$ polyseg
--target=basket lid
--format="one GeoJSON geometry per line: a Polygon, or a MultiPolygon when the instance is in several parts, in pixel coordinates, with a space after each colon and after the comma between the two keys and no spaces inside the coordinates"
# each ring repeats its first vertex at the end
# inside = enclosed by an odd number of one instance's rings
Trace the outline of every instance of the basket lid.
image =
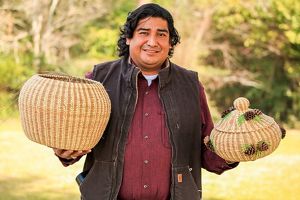
{"type": "Polygon", "coordinates": [[[249,100],[248,99],[243,97],[238,97],[240,98],[235,99],[233,103],[234,106],[227,110],[222,114],[222,119],[218,121],[215,125],[215,130],[222,132],[229,132],[233,133],[250,132],[258,131],[258,130],[266,128],[270,126],[274,123],[276,123],[274,119],[264,114],[258,109],[253,109],[249,108],[250,104],[249,100]]]}

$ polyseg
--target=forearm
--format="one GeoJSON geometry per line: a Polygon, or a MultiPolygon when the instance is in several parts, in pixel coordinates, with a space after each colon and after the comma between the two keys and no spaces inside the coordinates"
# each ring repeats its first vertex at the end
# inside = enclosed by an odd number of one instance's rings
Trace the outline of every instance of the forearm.
{"type": "Polygon", "coordinates": [[[202,162],[202,168],[203,168],[211,172],[218,174],[220,174],[227,170],[231,169],[237,166],[240,163],[229,163],[212,151],[210,151],[204,143],[204,138],[210,135],[211,132],[214,126],[213,123],[207,103],[206,96],[204,90],[204,88],[200,86],[200,104],[202,109],[201,116],[203,126],[202,127],[202,150],[201,148],[202,154],[201,160],[202,162]]]}
{"type": "Polygon", "coordinates": [[[222,174],[224,171],[232,169],[238,166],[239,163],[237,162],[231,163],[226,161],[215,153],[204,147],[202,151],[202,168],[206,169],[208,171],[218,174],[222,174]]]}

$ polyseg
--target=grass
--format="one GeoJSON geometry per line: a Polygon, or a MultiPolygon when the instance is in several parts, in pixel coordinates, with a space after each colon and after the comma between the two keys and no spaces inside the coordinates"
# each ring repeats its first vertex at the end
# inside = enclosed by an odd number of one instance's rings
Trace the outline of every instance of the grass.
{"type": "Polygon", "coordinates": [[[225,172],[220,176],[205,172],[203,176],[204,199],[213,200],[283,200],[296,200],[300,199],[300,147],[299,149],[300,141],[300,131],[296,130],[289,130],[285,139],[282,140],[277,150],[271,155],[255,161],[245,162],[241,163],[236,169],[225,172]]]}
{"type": "Polygon", "coordinates": [[[22,130],[18,121],[13,120],[0,123],[0,144],[1,148],[0,155],[0,200],[70,200],[79,199],[79,192],[74,177],[81,171],[83,164],[83,160],[76,164],[67,168],[63,167],[56,157],[53,153],[52,149],[43,146],[28,140],[22,130]]]}
{"type": "MultiPolygon", "coordinates": [[[[0,121],[0,200],[70,200],[79,199],[79,192],[74,177],[81,171],[83,164],[83,159],[78,163],[67,168],[63,167],[54,155],[51,149],[35,143],[27,139],[22,130],[18,120],[0,121]]],[[[236,169],[228,171],[221,175],[217,175],[209,173],[203,170],[203,200],[210,200],[293,200],[300,199],[300,131],[294,130],[289,130],[286,137],[281,143],[278,149],[272,155],[256,161],[241,163],[236,169]]]]}

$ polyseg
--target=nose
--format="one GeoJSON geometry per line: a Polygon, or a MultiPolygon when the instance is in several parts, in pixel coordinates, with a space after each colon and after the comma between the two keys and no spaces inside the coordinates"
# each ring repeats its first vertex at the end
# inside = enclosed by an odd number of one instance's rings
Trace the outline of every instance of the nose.
{"type": "Polygon", "coordinates": [[[147,45],[153,47],[157,46],[157,40],[155,35],[150,35],[147,41],[147,45]]]}

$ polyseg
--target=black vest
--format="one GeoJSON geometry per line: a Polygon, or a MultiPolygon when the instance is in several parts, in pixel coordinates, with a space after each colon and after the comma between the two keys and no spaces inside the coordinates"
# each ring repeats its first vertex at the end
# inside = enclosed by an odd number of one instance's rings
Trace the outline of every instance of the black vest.
{"type": "MultiPolygon", "coordinates": [[[[103,136],[99,142],[87,156],[84,167],[84,171],[88,172],[86,177],[80,187],[83,200],[116,200],[121,185],[122,179],[124,156],[124,152],[127,135],[135,109],[137,98],[137,76],[140,70],[129,63],[127,58],[123,58],[118,60],[101,64],[95,66],[93,73],[93,79],[102,83],[108,92],[111,102],[112,108],[110,120],[103,136]]],[[[159,72],[159,97],[162,102],[163,107],[167,115],[167,125],[169,129],[170,142],[172,146],[172,181],[170,189],[171,199],[178,200],[199,200],[201,197],[201,129],[202,125],[200,117],[199,84],[197,73],[189,71],[170,62],[170,66],[163,69],[159,72]]]]}

